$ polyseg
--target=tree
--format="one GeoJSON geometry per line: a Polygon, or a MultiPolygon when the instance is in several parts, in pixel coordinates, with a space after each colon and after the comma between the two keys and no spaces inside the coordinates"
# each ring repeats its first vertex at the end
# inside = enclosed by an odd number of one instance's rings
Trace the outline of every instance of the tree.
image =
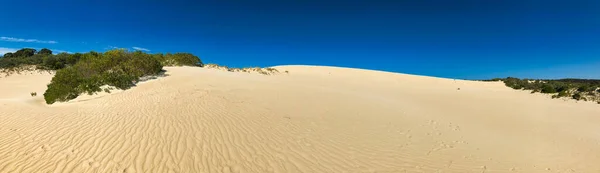
{"type": "Polygon", "coordinates": [[[45,55],[52,55],[52,51],[50,49],[44,48],[42,49],[38,52],[38,54],[45,55]]]}
{"type": "Polygon", "coordinates": [[[34,55],[37,51],[37,50],[29,48],[24,48],[22,49],[21,49],[15,52],[12,57],[29,57],[34,55]]]}
{"type": "Polygon", "coordinates": [[[7,58],[13,57],[13,53],[5,53],[7,54],[3,54],[5,55],[2,57],[7,58]]]}

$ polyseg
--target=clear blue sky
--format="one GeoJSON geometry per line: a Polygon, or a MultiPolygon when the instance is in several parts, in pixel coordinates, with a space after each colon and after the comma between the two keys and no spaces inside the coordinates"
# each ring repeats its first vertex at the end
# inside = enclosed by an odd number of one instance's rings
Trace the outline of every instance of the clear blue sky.
{"type": "Polygon", "coordinates": [[[148,49],[150,53],[163,52],[190,52],[199,56],[206,62],[235,66],[266,66],[290,64],[323,65],[362,68],[432,76],[469,79],[476,79],[511,76],[537,78],[560,78],[565,77],[600,78],[600,1],[509,0],[495,1],[469,0],[399,0],[395,2],[391,0],[336,1],[316,0],[288,1],[283,0],[227,1],[210,0],[206,1],[111,1],[35,1],[2,1],[0,29],[0,52],[26,47],[43,48],[71,52],[104,51],[111,47],[148,49]]]}

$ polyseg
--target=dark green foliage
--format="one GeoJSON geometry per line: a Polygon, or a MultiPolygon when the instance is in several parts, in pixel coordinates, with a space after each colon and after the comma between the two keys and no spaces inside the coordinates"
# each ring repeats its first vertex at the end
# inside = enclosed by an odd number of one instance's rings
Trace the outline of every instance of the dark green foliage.
{"type": "Polygon", "coordinates": [[[561,92],[568,91],[570,89],[568,85],[562,84],[557,84],[555,87],[555,88],[557,92],[561,92]]]}
{"type": "Polygon", "coordinates": [[[25,48],[20,50],[19,50],[14,53],[7,53],[1,58],[0,59],[0,68],[5,69],[10,68],[14,68],[19,67],[25,65],[38,65],[42,64],[44,57],[51,56],[53,55],[49,54],[34,54],[37,52],[35,49],[25,48]]]}
{"type": "Polygon", "coordinates": [[[24,48],[19,50],[14,53],[13,53],[12,57],[26,57],[33,56],[37,51],[37,50],[29,48],[24,48]]]}
{"type": "Polygon", "coordinates": [[[555,98],[568,97],[571,95],[566,92],[568,91],[559,91],[557,95],[553,95],[552,98],[555,98]]]}
{"type": "Polygon", "coordinates": [[[102,78],[103,78],[107,85],[113,86],[119,89],[128,89],[134,84],[133,81],[137,80],[135,79],[137,78],[132,75],[130,75],[126,74],[123,70],[118,70],[114,71],[108,72],[102,74],[102,78]]]}
{"type": "Polygon", "coordinates": [[[565,91],[560,91],[557,96],[560,98],[561,97],[567,97],[570,95],[565,91]]]}
{"type": "Polygon", "coordinates": [[[14,56],[13,53],[7,53],[3,55],[3,58],[9,58],[14,56]]]}
{"type": "Polygon", "coordinates": [[[203,62],[196,56],[192,54],[188,53],[178,53],[172,54],[168,53],[165,55],[161,54],[157,54],[151,55],[154,57],[159,60],[162,65],[165,66],[200,66],[200,67],[204,66],[203,62]]]}
{"type": "Polygon", "coordinates": [[[38,53],[38,54],[45,55],[51,55],[52,53],[52,51],[50,49],[45,48],[41,49],[38,53]]]}
{"type": "Polygon", "coordinates": [[[592,89],[593,88],[587,85],[583,85],[581,86],[576,90],[580,92],[584,92],[593,91],[592,89]]]}
{"type": "Polygon", "coordinates": [[[51,104],[57,101],[67,101],[77,97],[81,93],[91,94],[102,91],[101,86],[106,85],[113,86],[119,89],[127,89],[131,87],[143,76],[158,74],[162,70],[162,66],[158,60],[151,55],[141,52],[128,52],[124,50],[112,50],[102,54],[94,52],[83,54],[78,62],[74,66],[68,67],[58,70],[48,87],[47,91],[44,95],[47,103],[51,104]]]}
{"type": "Polygon", "coordinates": [[[572,98],[577,100],[581,100],[583,97],[578,93],[577,93],[573,95],[572,98]]]}
{"type": "Polygon", "coordinates": [[[44,98],[49,105],[58,101],[67,101],[75,98],[82,93],[91,94],[102,91],[101,86],[106,85],[112,86],[119,89],[127,89],[135,85],[140,78],[144,76],[157,74],[162,71],[163,65],[185,66],[202,66],[204,65],[198,57],[188,53],[162,54],[157,54],[151,55],[140,51],[132,52],[124,50],[113,50],[102,53],[95,52],[70,54],[64,53],[53,55],[51,50],[43,48],[38,53],[35,49],[25,48],[13,53],[8,53],[0,58],[0,69],[17,69],[22,66],[27,65],[31,65],[35,66],[39,69],[52,70],[57,70],[55,75],[44,94],[44,98]]]}
{"type": "Polygon", "coordinates": [[[67,101],[76,98],[81,93],[78,89],[79,84],[82,83],[84,79],[79,71],[74,67],[69,67],[57,71],[51,82],[47,87],[48,87],[44,94],[44,98],[47,104],[51,104],[57,101],[67,101]]]}
{"type": "MultiPolygon", "coordinates": [[[[85,54],[77,53],[73,54],[61,53],[53,55],[51,50],[45,48],[37,52],[35,49],[25,48],[13,53],[7,53],[2,57],[0,59],[0,69],[14,68],[26,65],[35,65],[38,69],[56,70],[71,66],[72,66],[85,56],[89,57],[102,55],[102,53],[94,52],[90,52],[85,54]]],[[[136,56],[148,56],[157,60],[163,66],[198,66],[202,67],[204,65],[198,57],[190,53],[160,54],[149,55],[140,51],[134,52],[132,53],[136,56]]],[[[155,66],[158,64],[145,64],[144,65],[155,66]]],[[[133,63],[142,63],[144,62],[134,61],[133,63]]],[[[122,55],[116,54],[114,54],[120,56],[122,55]]],[[[114,62],[120,62],[119,60],[114,62]]]]}
{"type": "Polygon", "coordinates": [[[504,80],[505,85],[514,89],[523,89],[526,85],[527,81],[516,78],[509,77],[504,80]]]}
{"type": "Polygon", "coordinates": [[[541,92],[544,93],[555,93],[557,92],[555,88],[552,86],[548,84],[544,84],[542,87],[542,88],[541,92]]]}
{"type": "MultiPolygon", "coordinates": [[[[600,86],[600,80],[582,79],[569,79],[547,80],[518,79],[518,78],[509,77],[502,80],[506,86],[516,89],[520,89],[531,90],[532,93],[538,92],[547,93],[559,93],[556,95],[552,96],[552,98],[568,97],[579,100],[584,100],[588,99],[583,95],[586,95],[592,98],[598,95],[600,86]]],[[[493,81],[494,79],[487,81],[493,81]]]]}

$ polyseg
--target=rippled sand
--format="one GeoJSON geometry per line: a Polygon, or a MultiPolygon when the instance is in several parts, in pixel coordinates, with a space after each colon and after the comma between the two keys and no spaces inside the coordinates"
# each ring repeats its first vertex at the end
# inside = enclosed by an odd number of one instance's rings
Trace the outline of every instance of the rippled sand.
{"type": "Polygon", "coordinates": [[[596,172],[600,170],[600,104],[551,99],[546,95],[513,90],[498,82],[483,82],[456,80],[343,68],[302,66],[281,66],[276,68],[290,74],[267,75],[228,72],[219,70],[188,67],[165,67],[168,76],[144,82],[129,90],[79,98],[70,102],[46,106],[42,95],[53,74],[46,73],[23,74],[0,78],[0,172],[222,172],[325,172],[596,172]],[[38,97],[31,97],[30,92],[38,92],[38,97]]]}

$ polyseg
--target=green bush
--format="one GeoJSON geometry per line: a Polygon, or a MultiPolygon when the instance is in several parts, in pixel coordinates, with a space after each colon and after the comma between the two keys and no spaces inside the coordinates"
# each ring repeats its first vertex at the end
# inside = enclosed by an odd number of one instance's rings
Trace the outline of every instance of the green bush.
{"type": "Polygon", "coordinates": [[[58,70],[48,87],[44,95],[47,104],[52,104],[58,101],[67,101],[75,98],[82,93],[91,94],[102,91],[101,86],[106,85],[113,86],[120,89],[127,89],[133,86],[142,76],[158,74],[162,69],[162,65],[157,59],[152,56],[139,51],[137,52],[128,52],[124,50],[113,50],[103,53],[91,52],[82,55],[80,59],[75,65],[58,70]]]}
{"type": "Polygon", "coordinates": [[[572,98],[577,100],[581,100],[583,97],[578,93],[577,93],[573,95],[572,98]]]}
{"type": "Polygon", "coordinates": [[[162,67],[166,65],[177,66],[202,66],[204,65],[198,57],[190,53],[160,54],[151,55],[140,51],[130,52],[123,49],[119,50],[112,50],[102,53],[95,52],[70,54],[64,53],[53,55],[51,50],[44,48],[39,51],[29,48],[25,48],[12,53],[6,53],[0,60],[0,69],[4,71],[9,71],[20,70],[23,65],[35,65],[38,69],[51,70],[57,70],[55,75],[44,94],[44,98],[49,105],[58,101],[67,101],[77,97],[82,93],[91,94],[102,91],[101,86],[105,85],[109,85],[119,89],[127,89],[133,86],[141,77],[149,75],[157,74],[162,71],[162,67]]]}
{"type": "Polygon", "coordinates": [[[42,49],[38,52],[37,53],[37,54],[46,55],[51,55],[52,53],[52,51],[50,49],[44,48],[42,49]]]}
{"type": "Polygon", "coordinates": [[[542,87],[541,92],[544,93],[555,93],[557,92],[555,88],[552,86],[548,84],[544,84],[542,87]]]}
{"type": "Polygon", "coordinates": [[[192,54],[188,53],[178,53],[172,54],[168,53],[165,55],[161,54],[157,54],[151,55],[154,57],[159,60],[162,65],[165,66],[200,66],[200,67],[204,66],[203,62],[200,59],[200,58],[192,54]]]}
{"type": "Polygon", "coordinates": [[[557,96],[560,97],[567,97],[570,95],[565,91],[560,91],[557,96]]]}
{"type": "Polygon", "coordinates": [[[587,85],[582,85],[584,86],[580,86],[577,90],[577,91],[582,92],[592,91],[592,88],[591,87],[587,85]]]}
{"type": "Polygon", "coordinates": [[[57,101],[67,101],[76,98],[81,93],[78,89],[79,84],[83,82],[84,78],[78,70],[73,67],[69,67],[64,69],[58,70],[55,75],[52,79],[50,84],[46,87],[48,87],[44,94],[44,98],[47,104],[51,104],[57,101]]]}
{"type": "Polygon", "coordinates": [[[600,90],[597,89],[600,88],[600,80],[584,79],[568,79],[546,80],[540,80],[522,79],[510,77],[502,79],[506,86],[516,89],[520,89],[531,90],[532,93],[538,92],[547,93],[558,93],[557,95],[553,95],[552,98],[569,97],[579,100],[587,100],[583,95],[588,95],[593,96],[590,98],[596,98],[599,96],[600,90]]]}

